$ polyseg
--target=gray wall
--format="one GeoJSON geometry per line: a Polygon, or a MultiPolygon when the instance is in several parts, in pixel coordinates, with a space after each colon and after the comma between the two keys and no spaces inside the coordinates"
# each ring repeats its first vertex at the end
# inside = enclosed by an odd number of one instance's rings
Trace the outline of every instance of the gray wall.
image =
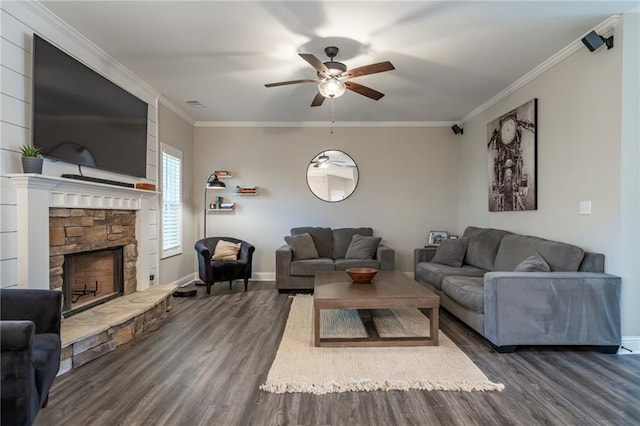
{"type": "MultiPolygon", "coordinates": [[[[159,136],[159,142],[169,145],[182,151],[182,200],[183,208],[182,212],[183,222],[183,253],[160,260],[160,271],[159,282],[163,284],[188,282],[189,278],[193,278],[195,261],[195,253],[193,246],[196,239],[194,224],[194,204],[193,193],[194,181],[193,174],[194,152],[193,148],[194,130],[193,126],[177,115],[159,102],[158,114],[159,136]]],[[[158,164],[161,164],[161,146],[159,146],[159,155],[158,164]]],[[[159,249],[161,253],[161,232],[158,239],[160,245],[159,249]]],[[[158,220],[161,230],[161,216],[158,220]]]]}
{"type": "MultiPolygon", "coordinates": [[[[576,244],[590,251],[603,252],[606,256],[606,271],[623,277],[623,335],[639,335],[640,331],[637,317],[639,278],[625,263],[631,261],[623,248],[623,243],[628,237],[621,229],[621,203],[624,197],[621,193],[621,180],[625,171],[621,171],[621,146],[622,48],[618,45],[613,50],[601,49],[591,54],[587,49],[581,49],[491,108],[465,124],[460,153],[460,187],[459,232],[467,225],[489,226],[576,244]],[[487,123],[534,97],[538,99],[538,210],[526,212],[489,212],[487,206],[487,123]],[[578,209],[580,200],[592,200],[592,215],[578,215],[578,209]]],[[[615,35],[617,44],[622,38],[619,26],[615,35]]],[[[634,265],[640,256],[636,247],[634,265]]],[[[626,214],[634,214],[627,206],[626,214]]],[[[632,185],[638,192],[638,182],[632,185]]]]}
{"type": "MultiPolygon", "coordinates": [[[[308,225],[333,227],[370,226],[383,242],[396,250],[396,265],[401,271],[413,272],[413,249],[426,244],[428,230],[442,230],[455,231],[457,225],[458,195],[458,160],[459,141],[448,128],[337,128],[332,136],[328,128],[234,128],[196,127],[195,132],[194,163],[196,209],[203,209],[201,188],[209,174],[218,169],[229,170],[235,177],[225,181],[229,188],[224,194],[209,190],[209,201],[218,194],[238,203],[235,213],[213,213],[208,215],[207,235],[232,236],[247,240],[256,246],[254,269],[256,277],[273,278],[275,249],[285,243],[283,239],[291,227],[308,225]],[[354,195],[338,203],[323,202],[312,194],[306,183],[306,170],[311,158],[326,149],[338,149],[350,154],[358,166],[360,179],[354,195]],[[229,189],[237,186],[259,186],[260,195],[256,197],[236,197],[229,189]]],[[[202,234],[202,218],[197,221],[198,235],[202,234]]]]}

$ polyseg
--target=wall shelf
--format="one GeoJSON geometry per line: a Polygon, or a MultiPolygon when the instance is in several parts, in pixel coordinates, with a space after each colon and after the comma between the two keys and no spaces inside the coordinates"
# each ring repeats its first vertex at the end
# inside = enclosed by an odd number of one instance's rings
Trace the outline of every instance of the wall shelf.
{"type": "MultiPolygon", "coordinates": [[[[248,187],[240,187],[238,186],[234,187],[227,183],[225,188],[215,188],[221,190],[217,192],[216,200],[223,200],[227,197],[243,196],[257,196],[260,194],[256,191],[254,192],[236,192],[239,188],[246,189],[258,189],[254,186],[248,187]]],[[[236,211],[236,203],[231,203],[226,199],[226,205],[234,205],[230,208],[211,208],[217,204],[213,203],[207,205],[210,206],[206,209],[206,213],[231,213],[236,211]]],[[[233,179],[233,175],[227,171],[220,170],[220,172],[226,172],[226,174],[219,174],[214,172],[218,179],[233,179]]],[[[205,202],[207,202],[207,195],[205,191],[205,202]]]]}

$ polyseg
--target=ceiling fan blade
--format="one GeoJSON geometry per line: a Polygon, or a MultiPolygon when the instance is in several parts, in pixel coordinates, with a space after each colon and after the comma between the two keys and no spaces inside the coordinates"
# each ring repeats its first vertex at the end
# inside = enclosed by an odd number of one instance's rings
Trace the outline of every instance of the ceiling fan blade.
{"type": "Polygon", "coordinates": [[[273,87],[287,85],[302,83],[311,82],[317,82],[317,80],[305,79],[301,80],[298,80],[286,81],[274,83],[265,84],[265,87],[270,88],[268,87],[273,87]]]}
{"type": "Polygon", "coordinates": [[[311,104],[311,107],[321,106],[325,99],[325,97],[319,92],[317,92],[317,93],[313,100],[311,104]]]}
{"type": "Polygon", "coordinates": [[[346,81],[345,84],[346,88],[357,93],[375,100],[381,99],[384,95],[384,94],[368,87],[350,81],[346,81]]]}
{"type": "Polygon", "coordinates": [[[299,53],[300,58],[301,57],[310,64],[322,75],[328,74],[329,72],[328,68],[324,65],[324,63],[314,55],[313,54],[299,53]]]}
{"type": "Polygon", "coordinates": [[[396,69],[389,61],[385,61],[356,68],[349,70],[342,74],[342,77],[352,78],[371,74],[389,71],[396,69]]]}

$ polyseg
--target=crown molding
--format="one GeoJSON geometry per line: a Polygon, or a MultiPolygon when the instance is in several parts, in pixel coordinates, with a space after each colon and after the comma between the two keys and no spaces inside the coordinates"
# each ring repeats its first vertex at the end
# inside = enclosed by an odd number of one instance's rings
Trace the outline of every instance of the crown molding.
{"type": "Polygon", "coordinates": [[[164,96],[160,96],[157,103],[161,104],[187,122],[193,126],[196,126],[197,121],[180,108],[174,103],[168,99],[164,96]]]}
{"type": "Polygon", "coordinates": [[[620,15],[613,15],[582,36],[571,43],[520,78],[497,94],[486,102],[458,120],[461,123],[465,123],[471,120],[501,101],[560,62],[566,59],[584,47],[581,41],[582,37],[593,30],[601,34],[606,34],[614,29],[620,20],[620,15]]]}
{"type": "Polygon", "coordinates": [[[66,52],[95,71],[121,86],[150,104],[154,104],[161,93],[151,86],[75,29],[60,18],[38,1],[25,1],[15,2],[2,2],[2,8],[36,33],[51,41],[66,52]]]}
{"type": "Polygon", "coordinates": [[[195,127],[287,127],[310,128],[329,128],[327,127],[354,128],[363,127],[367,128],[397,127],[414,128],[437,127],[451,127],[455,122],[451,121],[374,121],[370,122],[364,121],[340,122],[331,123],[330,121],[307,121],[297,122],[289,121],[285,122],[273,121],[258,121],[254,122],[248,121],[238,121],[234,122],[226,121],[195,121],[195,127]]]}

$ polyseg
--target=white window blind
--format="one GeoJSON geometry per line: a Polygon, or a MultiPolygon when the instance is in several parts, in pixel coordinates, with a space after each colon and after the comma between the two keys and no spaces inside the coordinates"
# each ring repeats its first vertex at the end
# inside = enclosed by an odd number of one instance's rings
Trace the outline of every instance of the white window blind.
{"type": "Polygon", "coordinates": [[[182,155],[180,151],[162,143],[162,195],[163,199],[162,212],[162,257],[166,257],[177,254],[182,253],[182,209],[181,196],[182,192],[181,181],[182,155]]]}

